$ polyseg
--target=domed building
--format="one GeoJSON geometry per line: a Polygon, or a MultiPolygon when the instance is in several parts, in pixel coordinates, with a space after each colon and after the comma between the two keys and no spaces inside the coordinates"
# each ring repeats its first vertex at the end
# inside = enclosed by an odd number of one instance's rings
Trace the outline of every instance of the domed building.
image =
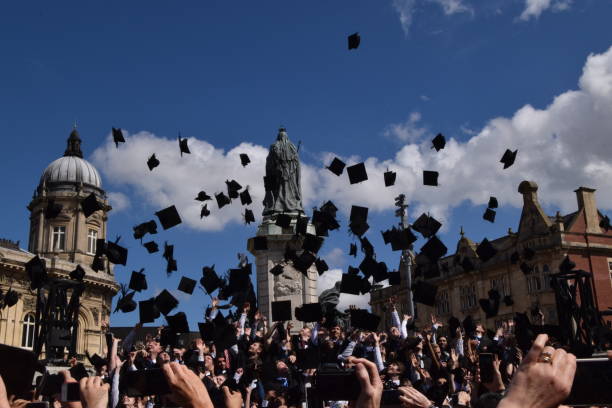
{"type": "Polygon", "coordinates": [[[31,349],[34,344],[34,327],[36,303],[36,292],[30,289],[30,283],[24,265],[35,256],[45,259],[48,276],[66,278],[79,264],[85,271],[85,289],[80,299],[77,351],[78,358],[82,361],[86,351],[101,354],[104,350],[105,344],[103,327],[109,320],[112,298],[119,289],[114,277],[112,266],[104,258],[104,267],[96,272],[91,267],[95,254],[97,240],[107,238],[107,214],[112,209],[102,187],[101,177],[95,167],[83,158],[79,133],[73,128],[67,141],[67,147],[63,156],[49,164],[43,172],[28,208],[30,212],[30,225],[28,250],[21,249],[18,243],[0,239],[0,288],[4,294],[10,288],[19,293],[19,299],[15,305],[0,309],[0,343],[31,349]],[[85,218],[80,202],[93,192],[104,208],[85,218]],[[45,217],[45,212],[50,201],[62,206],[60,213],[54,218],[45,217]]]}

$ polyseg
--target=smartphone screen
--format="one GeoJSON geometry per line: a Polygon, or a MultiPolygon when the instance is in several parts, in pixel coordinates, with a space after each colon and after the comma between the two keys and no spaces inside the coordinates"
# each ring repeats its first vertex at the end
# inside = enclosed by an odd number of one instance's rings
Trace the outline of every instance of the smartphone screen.
{"type": "Polygon", "coordinates": [[[67,402],[80,401],[80,388],[79,383],[66,383],[62,384],[61,391],[61,402],[67,402]]]}
{"type": "Polygon", "coordinates": [[[605,358],[577,359],[577,367],[570,395],[563,404],[573,406],[588,406],[601,405],[605,406],[612,405],[612,368],[612,361],[605,358]]]}
{"type": "Polygon", "coordinates": [[[492,382],[494,377],[493,360],[493,354],[489,353],[481,353],[479,356],[479,362],[480,374],[481,382],[486,383],[492,382]]]}

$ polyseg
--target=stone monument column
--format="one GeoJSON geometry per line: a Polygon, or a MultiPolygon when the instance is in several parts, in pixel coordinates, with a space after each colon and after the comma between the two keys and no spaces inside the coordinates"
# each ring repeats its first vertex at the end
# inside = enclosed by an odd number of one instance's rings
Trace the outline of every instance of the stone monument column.
{"type": "MultiPolygon", "coordinates": [[[[303,304],[318,302],[317,289],[318,273],[313,263],[305,275],[293,267],[292,263],[284,260],[287,248],[295,250],[299,256],[302,251],[303,236],[296,234],[297,219],[305,216],[302,205],[299,156],[297,147],[289,140],[285,128],[280,128],[276,141],[270,148],[266,163],[266,175],[264,179],[266,194],[264,202],[263,220],[258,229],[257,236],[265,236],[267,240],[267,250],[254,250],[254,238],[248,239],[248,249],[255,257],[257,280],[257,294],[259,311],[272,323],[271,302],[291,300],[293,329],[303,328],[303,323],[295,320],[294,308],[303,304]],[[279,215],[288,215],[291,219],[290,226],[285,229],[275,224],[279,215]],[[283,272],[275,277],[270,271],[277,265],[283,266],[283,272]]],[[[315,227],[309,223],[306,233],[315,234],[315,227]]]]}

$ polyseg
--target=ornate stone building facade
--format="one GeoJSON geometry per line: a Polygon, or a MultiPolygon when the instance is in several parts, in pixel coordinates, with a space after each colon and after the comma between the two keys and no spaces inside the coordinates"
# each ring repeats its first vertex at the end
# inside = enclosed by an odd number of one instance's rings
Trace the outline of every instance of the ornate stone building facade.
{"type": "MultiPolygon", "coordinates": [[[[469,315],[491,329],[504,320],[512,318],[516,312],[525,312],[537,307],[544,313],[545,322],[553,324],[557,323],[557,313],[554,293],[550,286],[549,275],[558,271],[559,265],[566,255],[581,269],[592,272],[596,304],[601,312],[612,306],[612,230],[606,231],[599,227],[602,215],[597,209],[594,189],[582,187],[575,190],[578,210],[570,214],[550,216],[545,213],[538,201],[536,182],[524,181],[519,186],[518,191],[523,197],[523,207],[517,233],[510,230],[507,235],[491,241],[498,252],[496,256],[486,262],[481,262],[475,251],[478,244],[470,239],[462,232],[454,253],[441,259],[439,263],[439,275],[425,277],[428,281],[438,286],[436,304],[433,308],[417,303],[417,325],[423,326],[428,322],[430,313],[434,313],[444,322],[452,315],[461,319],[469,315]],[[497,317],[487,319],[479,304],[479,299],[486,299],[490,289],[497,289],[502,297],[510,295],[514,303],[507,306],[502,300],[497,317]],[[524,254],[527,247],[533,251],[533,258],[524,262],[532,269],[528,274],[519,267],[522,262],[512,263],[511,256],[515,253],[524,254]],[[474,269],[466,272],[461,265],[466,257],[472,261],[474,269]]],[[[372,294],[372,308],[374,313],[384,314],[384,302],[392,295],[398,294],[400,306],[404,308],[406,288],[383,288],[372,294]]]]}
{"type": "Polygon", "coordinates": [[[105,260],[104,270],[96,272],[90,268],[96,249],[96,240],[107,238],[107,215],[111,208],[102,186],[100,177],[96,169],[82,157],[81,140],[77,131],[73,129],[68,139],[64,156],[52,162],[44,171],[28,208],[30,212],[30,226],[28,250],[21,249],[18,244],[5,240],[0,240],[0,288],[5,293],[10,287],[21,295],[16,305],[0,310],[0,343],[31,349],[33,345],[34,319],[36,304],[36,292],[30,290],[30,284],[24,265],[36,255],[44,259],[49,275],[65,277],[79,265],[87,272],[84,280],[86,288],[80,299],[79,326],[77,352],[81,359],[86,350],[92,353],[101,353],[105,347],[102,325],[109,322],[112,297],[118,292],[111,265],[105,260]],[[85,218],[80,202],[93,192],[105,208],[85,218]],[[45,211],[50,200],[64,207],[56,218],[45,218],[45,211]]]}

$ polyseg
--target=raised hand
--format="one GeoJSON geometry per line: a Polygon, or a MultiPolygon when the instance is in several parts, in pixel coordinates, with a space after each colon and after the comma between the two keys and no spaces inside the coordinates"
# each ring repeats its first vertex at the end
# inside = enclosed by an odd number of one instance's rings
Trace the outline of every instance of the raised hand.
{"type": "Polygon", "coordinates": [[[185,366],[173,362],[162,365],[162,369],[172,391],[172,400],[181,406],[189,408],[213,408],[213,404],[203,383],[196,374],[185,366]]]}
{"type": "Polygon", "coordinates": [[[227,408],[241,408],[243,401],[241,393],[238,391],[234,391],[230,390],[228,386],[223,386],[222,389],[224,398],[225,406],[227,408]]]}
{"type": "Polygon", "coordinates": [[[87,408],[106,408],[108,404],[109,384],[103,383],[101,377],[95,376],[97,377],[85,377],[80,380],[80,392],[82,401],[84,402],[87,408]]]}
{"type": "Polygon", "coordinates": [[[424,395],[412,387],[398,387],[400,394],[399,398],[402,403],[402,407],[415,408],[428,408],[432,406],[433,402],[424,395]]]}
{"type": "Polygon", "coordinates": [[[382,395],[383,387],[376,365],[372,362],[366,359],[361,358],[349,357],[348,360],[349,363],[355,364],[355,374],[361,386],[361,391],[355,405],[358,408],[379,408],[382,395]]]}

